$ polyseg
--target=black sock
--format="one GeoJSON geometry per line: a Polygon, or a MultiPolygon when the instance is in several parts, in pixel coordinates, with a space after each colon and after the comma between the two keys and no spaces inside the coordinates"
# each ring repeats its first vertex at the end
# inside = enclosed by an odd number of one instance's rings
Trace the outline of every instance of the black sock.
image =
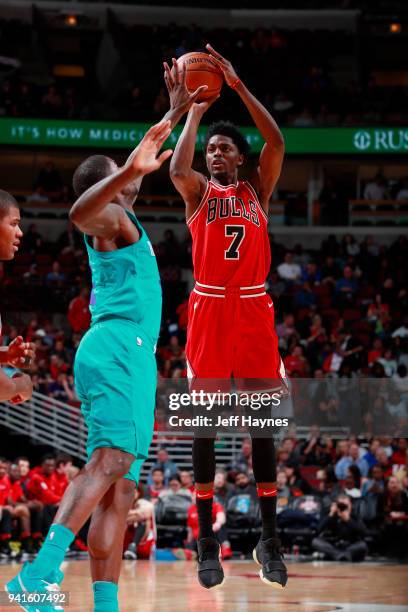
{"type": "Polygon", "coordinates": [[[212,513],[213,499],[212,497],[208,499],[196,499],[197,510],[198,514],[199,526],[199,538],[214,537],[214,533],[212,527],[212,513]]]}
{"type": "Polygon", "coordinates": [[[262,530],[261,539],[266,540],[270,538],[277,538],[276,527],[276,510],[277,500],[276,496],[264,497],[266,496],[261,496],[258,498],[259,502],[262,520],[262,530]]]}

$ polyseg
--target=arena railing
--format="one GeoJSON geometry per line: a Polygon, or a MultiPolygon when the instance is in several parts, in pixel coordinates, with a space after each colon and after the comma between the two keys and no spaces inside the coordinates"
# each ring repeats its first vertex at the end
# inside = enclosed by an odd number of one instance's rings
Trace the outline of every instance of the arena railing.
{"type": "MultiPolygon", "coordinates": [[[[61,451],[69,454],[81,461],[86,461],[86,443],[87,429],[79,407],[73,406],[34,391],[32,398],[25,403],[16,405],[9,402],[0,402],[0,424],[13,432],[27,436],[34,442],[52,447],[56,452],[61,451]]],[[[177,466],[181,470],[192,470],[192,455],[191,451],[192,437],[191,432],[155,431],[149,451],[149,457],[143,465],[141,473],[141,480],[145,481],[153,465],[156,461],[158,450],[163,447],[168,451],[169,457],[177,466]]],[[[241,453],[243,439],[249,436],[245,433],[223,433],[216,440],[215,449],[217,466],[226,467],[232,463],[241,453]]],[[[334,438],[347,437],[348,431],[344,428],[322,427],[320,432],[334,438]]],[[[297,427],[297,436],[303,439],[307,438],[309,431],[307,427],[297,427]]],[[[23,453],[23,448],[15,448],[16,455],[23,453]]]]}
{"type": "Polygon", "coordinates": [[[388,200],[370,200],[360,199],[358,200],[349,200],[348,204],[349,208],[349,221],[350,225],[362,225],[366,226],[375,225],[386,225],[395,226],[408,224],[408,201],[388,200]]]}

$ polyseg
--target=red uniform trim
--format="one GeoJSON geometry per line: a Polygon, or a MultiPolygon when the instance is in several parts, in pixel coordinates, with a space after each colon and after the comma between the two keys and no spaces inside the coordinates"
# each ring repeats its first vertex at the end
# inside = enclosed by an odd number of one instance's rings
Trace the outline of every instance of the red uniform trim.
{"type": "Polygon", "coordinates": [[[247,181],[244,181],[250,191],[254,197],[257,204],[266,221],[268,221],[268,216],[259,201],[259,200],[258,196],[255,191],[251,184],[247,181]]]}
{"type": "Polygon", "coordinates": [[[191,216],[186,221],[187,225],[190,225],[198,215],[201,210],[205,204],[210,190],[210,181],[207,180],[207,183],[205,191],[203,196],[197,208],[191,216]]]}
{"type": "Polygon", "coordinates": [[[275,488],[262,488],[257,486],[257,491],[258,497],[276,497],[277,495],[277,489],[275,488]]]}

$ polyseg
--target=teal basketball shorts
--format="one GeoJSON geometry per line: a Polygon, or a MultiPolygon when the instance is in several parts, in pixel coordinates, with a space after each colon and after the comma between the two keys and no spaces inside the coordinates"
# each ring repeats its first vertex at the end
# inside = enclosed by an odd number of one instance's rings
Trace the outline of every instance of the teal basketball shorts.
{"type": "Polygon", "coordinates": [[[74,369],[76,392],[82,403],[81,407],[88,429],[87,452],[89,460],[95,449],[103,447],[116,448],[134,455],[135,459],[126,478],[138,482],[141,466],[146,458],[153,434],[155,398],[157,379],[157,369],[154,348],[151,342],[136,324],[118,319],[109,319],[93,325],[83,338],[76,353],[74,369]]]}

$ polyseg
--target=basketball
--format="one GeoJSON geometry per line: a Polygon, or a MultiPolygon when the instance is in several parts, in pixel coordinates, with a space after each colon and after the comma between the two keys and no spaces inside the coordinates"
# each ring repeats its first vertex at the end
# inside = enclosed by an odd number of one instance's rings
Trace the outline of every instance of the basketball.
{"type": "Polygon", "coordinates": [[[179,67],[186,63],[186,84],[189,91],[192,92],[202,85],[207,85],[208,89],[200,94],[197,99],[198,102],[211,98],[217,95],[221,90],[223,82],[223,74],[209,54],[200,52],[192,52],[182,55],[178,60],[179,67]]]}

